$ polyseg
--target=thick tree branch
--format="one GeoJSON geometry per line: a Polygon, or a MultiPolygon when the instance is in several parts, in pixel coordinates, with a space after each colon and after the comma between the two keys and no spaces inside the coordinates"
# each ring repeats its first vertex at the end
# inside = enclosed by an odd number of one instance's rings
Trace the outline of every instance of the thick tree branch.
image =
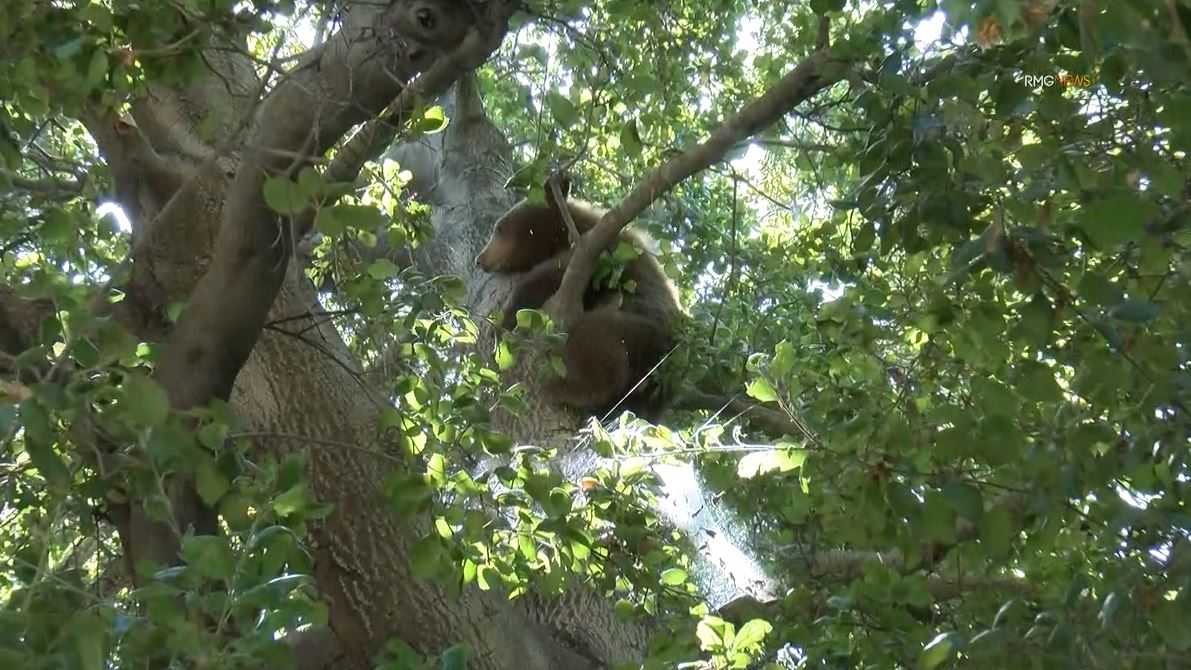
{"type": "Polygon", "coordinates": [[[735,144],[776,122],[791,109],[840,79],[844,71],[827,69],[828,56],[826,51],[816,51],[787,74],[765,93],[729,119],[704,142],[672,158],[649,174],[630,194],[607,212],[593,229],[583,236],[576,248],[557,293],[544,306],[554,321],[567,329],[581,312],[583,293],[591,278],[596,259],[626,225],[649,206],[658,197],[680,182],[715,163],[735,144]]]}

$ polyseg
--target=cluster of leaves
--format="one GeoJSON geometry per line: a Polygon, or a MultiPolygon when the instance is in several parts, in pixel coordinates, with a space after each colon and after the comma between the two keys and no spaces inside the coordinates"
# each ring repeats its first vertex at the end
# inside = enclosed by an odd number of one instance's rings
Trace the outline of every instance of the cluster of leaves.
{"type": "Polygon", "coordinates": [[[0,432],[6,448],[6,525],[4,567],[6,603],[0,654],[15,667],[103,667],[108,656],[132,663],[155,657],[194,658],[226,668],[267,658],[280,660],[288,650],[275,634],[306,624],[325,625],[325,606],[315,598],[309,582],[310,559],[302,544],[306,522],[330,512],[307,495],[300,461],[292,457],[281,463],[251,458],[235,444],[234,421],[225,407],[185,415],[172,414],[163,391],[139,370],[152,353],[111,323],[97,325],[95,337],[56,332],[51,320],[44,331],[48,345],[30,348],[17,363],[21,370],[36,369],[55,342],[67,341],[65,352],[73,363],[94,362],[92,367],[72,372],[68,378],[33,384],[19,405],[0,407],[0,432]],[[122,563],[107,531],[95,523],[91,510],[128,498],[142,500],[145,514],[162,524],[172,524],[171,502],[163,482],[174,473],[192,473],[202,502],[218,510],[227,532],[216,535],[182,535],[179,567],[155,572],[122,563]],[[215,638],[226,635],[233,643],[213,646],[193,621],[213,621],[215,638]],[[137,570],[139,587],[130,590],[130,569],[137,570]],[[90,543],[90,555],[79,546],[90,543]]]}

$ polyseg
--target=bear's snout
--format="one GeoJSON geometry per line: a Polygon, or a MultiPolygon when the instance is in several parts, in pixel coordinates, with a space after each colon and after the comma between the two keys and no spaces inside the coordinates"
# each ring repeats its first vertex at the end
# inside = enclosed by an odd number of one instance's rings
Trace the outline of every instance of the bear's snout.
{"type": "Polygon", "coordinates": [[[490,270],[489,264],[490,266],[489,256],[491,252],[491,244],[486,244],[484,248],[479,253],[475,258],[475,265],[481,269],[488,271],[490,270]]]}

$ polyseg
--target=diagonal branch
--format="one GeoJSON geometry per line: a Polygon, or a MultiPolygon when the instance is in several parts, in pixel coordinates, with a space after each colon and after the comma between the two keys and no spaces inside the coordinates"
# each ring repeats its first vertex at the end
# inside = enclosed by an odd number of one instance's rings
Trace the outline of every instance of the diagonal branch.
{"type": "Polygon", "coordinates": [[[591,278],[597,257],[615,238],[620,231],[655,200],[675,185],[715,163],[735,144],[776,122],[797,105],[841,79],[844,72],[843,68],[829,68],[827,51],[816,51],[787,74],[764,94],[731,117],[705,141],[677,155],[653,171],[626,197],[605,213],[599,223],[581,239],[576,248],[557,293],[544,306],[554,321],[565,328],[570,326],[581,312],[583,293],[591,278]]]}
{"type": "MultiPolygon", "coordinates": [[[[354,179],[367,161],[379,156],[389,145],[421,101],[434,98],[446,91],[464,72],[479,67],[498,46],[500,36],[485,35],[473,28],[458,47],[435,61],[434,65],[401,92],[380,118],[368,122],[341,148],[321,175],[324,183],[346,182],[354,179]]],[[[300,219],[295,233],[299,238],[312,228],[316,211],[310,209],[300,219]]],[[[327,201],[322,206],[329,206],[334,201],[327,201]]]]}

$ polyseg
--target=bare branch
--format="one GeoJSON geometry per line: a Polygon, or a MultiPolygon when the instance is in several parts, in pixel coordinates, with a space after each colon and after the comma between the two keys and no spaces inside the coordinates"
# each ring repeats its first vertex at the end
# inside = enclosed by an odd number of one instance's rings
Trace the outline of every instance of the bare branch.
{"type": "Polygon", "coordinates": [[[571,243],[574,244],[580,240],[581,236],[574,221],[569,208],[563,205],[565,199],[560,182],[563,177],[561,173],[557,173],[547,178],[547,186],[550,190],[554,202],[559,209],[568,230],[571,243]]]}
{"type": "Polygon", "coordinates": [[[581,312],[582,297],[591,277],[596,259],[628,223],[643,211],[658,197],[680,182],[715,163],[735,144],[776,122],[794,107],[840,79],[843,71],[831,71],[823,66],[828,62],[827,53],[819,50],[796,66],[764,94],[729,119],[706,140],[689,150],[679,154],[654,170],[625,198],[607,212],[596,226],[584,236],[577,245],[558,291],[543,307],[555,322],[567,329],[581,312]]]}

